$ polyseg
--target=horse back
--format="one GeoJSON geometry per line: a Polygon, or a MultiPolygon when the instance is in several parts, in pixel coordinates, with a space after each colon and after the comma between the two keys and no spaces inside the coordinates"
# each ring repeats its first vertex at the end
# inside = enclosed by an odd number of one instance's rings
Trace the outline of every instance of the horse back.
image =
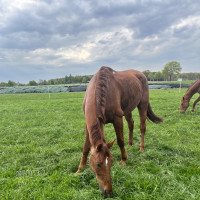
{"type": "Polygon", "coordinates": [[[140,102],[143,101],[147,101],[148,103],[148,86],[146,76],[142,73],[136,70],[128,70],[124,71],[118,72],[114,74],[116,82],[118,83],[121,96],[121,101],[120,105],[124,113],[128,113],[132,111],[135,107],[137,107],[140,102]]]}

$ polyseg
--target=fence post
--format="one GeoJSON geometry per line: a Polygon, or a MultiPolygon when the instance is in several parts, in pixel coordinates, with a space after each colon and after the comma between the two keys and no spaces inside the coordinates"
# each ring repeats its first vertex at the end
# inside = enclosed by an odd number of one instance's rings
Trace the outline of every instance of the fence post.
{"type": "Polygon", "coordinates": [[[180,82],[179,90],[179,94],[180,93],[182,85],[182,78],[178,78],[180,79],[176,80],[180,82]]]}

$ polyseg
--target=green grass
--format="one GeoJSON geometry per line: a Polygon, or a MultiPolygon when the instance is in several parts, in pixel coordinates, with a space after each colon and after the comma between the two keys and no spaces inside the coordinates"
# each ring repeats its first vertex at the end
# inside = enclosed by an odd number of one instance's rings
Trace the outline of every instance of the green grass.
{"type": "MultiPolygon", "coordinates": [[[[82,199],[102,199],[100,191],[94,175],[88,166],[83,173],[79,177],[74,175],[80,160],[81,153],[84,136],[84,118],[82,110],[82,102],[84,93],[60,93],[58,94],[51,94],[50,100],[48,94],[30,94],[0,95],[0,199],[11,199],[9,200],[28,199],[82,199]]],[[[145,139],[146,148],[144,154],[138,151],[140,135],[139,132],[139,122],[137,110],[133,112],[135,121],[134,140],[134,144],[131,148],[127,145],[128,137],[128,131],[126,123],[124,128],[128,157],[127,166],[122,166],[119,164],[120,154],[117,144],[113,145],[112,152],[114,160],[112,171],[114,196],[113,199],[162,200],[174,199],[178,200],[189,199],[200,199],[200,125],[199,121],[200,107],[197,107],[196,112],[191,113],[191,106],[185,114],[180,114],[178,111],[180,100],[185,91],[183,88],[180,94],[178,89],[171,89],[169,90],[150,90],[150,97],[151,104],[156,114],[164,118],[164,123],[160,124],[154,124],[148,121],[147,124],[147,131],[145,139]]],[[[110,124],[105,127],[107,141],[112,140],[115,136],[113,127],[110,124]]],[[[194,95],[193,102],[197,95],[194,95]]]]}

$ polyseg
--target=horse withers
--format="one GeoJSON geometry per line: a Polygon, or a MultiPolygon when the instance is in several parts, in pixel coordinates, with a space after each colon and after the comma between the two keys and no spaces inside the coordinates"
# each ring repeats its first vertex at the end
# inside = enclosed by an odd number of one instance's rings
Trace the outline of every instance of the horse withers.
{"type": "Polygon", "coordinates": [[[149,93],[147,80],[144,74],[136,70],[116,71],[108,67],[101,67],[99,71],[94,75],[89,83],[84,100],[83,107],[85,118],[85,143],[84,141],[82,156],[77,172],[78,174],[85,167],[89,151],[91,151],[90,162],[90,166],[95,174],[100,187],[105,197],[109,197],[112,193],[112,182],[111,175],[112,157],[110,149],[114,142],[106,143],[103,126],[107,123],[112,123],[116,133],[117,143],[121,151],[121,164],[125,164],[127,157],[126,151],[124,147],[123,122],[123,116],[125,116],[129,129],[129,145],[132,145],[133,141],[133,136],[134,122],[132,118],[132,112],[137,106],[140,117],[140,126],[141,136],[140,151],[144,151],[144,137],[146,129],[146,119],[149,118],[152,122],[157,123],[162,122],[161,118],[155,115],[151,108],[149,101],[149,93]]]}
{"type": "MultiPolygon", "coordinates": [[[[200,80],[198,80],[194,82],[188,89],[184,95],[181,100],[180,108],[180,112],[183,113],[186,111],[189,106],[190,99],[191,99],[194,94],[198,93],[200,94],[200,80]]],[[[199,96],[194,102],[192,107],[192,111],[196,110],[195,109],[196,104],[200,101],[200,95],[199,96]]]]}

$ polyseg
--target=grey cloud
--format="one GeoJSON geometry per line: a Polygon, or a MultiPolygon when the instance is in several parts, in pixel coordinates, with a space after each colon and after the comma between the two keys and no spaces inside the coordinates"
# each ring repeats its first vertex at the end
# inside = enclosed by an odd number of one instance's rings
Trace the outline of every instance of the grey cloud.
{"type": "Polygon", "coordinates": [[[175,28],[176,24],[190,17],[195,16],[200,18],[199,8],[199,3],[197,0],[187,1],[162,1],[156,0],[134,1],[88,1],[69,1],[43,0],[26,6],[19,9],[13,8],[12,12],[7,12],[8,7],[5,7],[11,3],[4,4],[0,2],[0,15],[3,20],[0,23],[0,71],[1,69],[0,81],[11,79],[18,81],[28,79],[45,79],[62,76],[68,73],[75,74],[94,73],[96,69],[102,65],[107,65],[116,66],[117,69],[123,69],[131,66],[143,70],[147,69],[154,70],[158,70],[162,68],[164,64],[170,60],[177,60],[182,63],[184,71],[199,71],[198,65],[199,63],[199,25],[190,26],[186,26],[175,28]],[[42,52],[36,54],[35,51],[42,52]]]}

